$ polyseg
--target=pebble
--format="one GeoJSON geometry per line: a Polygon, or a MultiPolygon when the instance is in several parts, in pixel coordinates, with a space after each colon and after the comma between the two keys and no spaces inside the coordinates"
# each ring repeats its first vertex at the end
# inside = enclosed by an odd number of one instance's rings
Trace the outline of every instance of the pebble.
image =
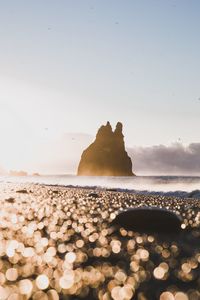
{"type": "MultiPolygon", "coordinates": [[[[91,299],[110,300],[147,299],[185,299],[198,299],[200,287],[199,275],[200,271],[200,250],[199,246],[200,232],[200,199],[185,199],[170,197],[135,194],[111,191],[101,191],[101,197],[95,198],[88,195],[95,191],[91,189],[57,187],[41,185],[0,183],[0,295],[2,299],[91,299]],[[181,220],[181,235],[164,235],[159,229],[160,222],[154,232],[139,232],[138,228],[125,228],[124,223],[117,227],[114,222],[123,212],[138,211],[144,213],[144,205],[147,214],[154,211],[165,214],[162,218],[166,217],[168,212],[172,216],[181,220]],[[19,193],[20,190],[32,191],[32,193],[19,193]],[[11,196],[15,199],[14,203],[7,201],[11,196]]],[[[139,224],[146,223],[150,226],[151,221],[140,218],[139,224]]]]}

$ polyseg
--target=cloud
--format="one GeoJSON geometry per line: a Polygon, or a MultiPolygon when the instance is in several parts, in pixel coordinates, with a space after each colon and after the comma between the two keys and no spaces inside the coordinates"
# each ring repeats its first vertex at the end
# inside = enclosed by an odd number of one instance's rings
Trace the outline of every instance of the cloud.
{"type": "Polygon", "coordinates": [[[38,148],[37,153],[38,158],[37,162],[38,170],[42,173],[71,174],[75,174],[77,171],[79,161],[82,153],[85,148],[92,142],[93,138],[91,135],[82,133],[66,133],[57,139],[52,141],[38,148]],[[42,159],[41,158],[41,153],[43,154],[42,159]]]}
{"type": "MultiPolygon", "coordinates": [[[[29,144],[29,148],[24,142],[20,149],[15,148],[15,150],[10,151],[7,156],[5,150],[5,156],[0,150],[0,160],[1,166],[5,168],[7,171],[12,170],[24,170],[31,174],[31,173],[38,172],[42,174],[74,174],[76,173],[81,154],[86,147],[92,142],[93,138],[91,135],[82,133],[67,133],[60,136],[55,137],[51,138],[42,138],[36,142],[34,140],[29,144]],[[21,150],[22,146],[25,150],[22,156],[21,150]],[[9,166],[6,162],[6,158],[9,162],[9,166]]],[[[2,167],[2,171],[0,167],[0,172],[4,173],[2,167]]]]}
{"type": "Polygon", "coordinates": [[[2,175],[6,175],[6,172],[2,166],[0,166],[0,177],[2,175]]]}
{"type": "Polygon", "coordinates": [[[176,143],[169,146],[161,145],[154,146],[148,147],[138,147],[126,149],[133,161],[133,169],[136,174],[140,174],[171,175],[200,175],[200,143],[192,143],[187,146],[184,146],[180,143],[176,143]]]}
{"type": "MultiPolygon", "coordinates": [[[[24,170],[30,173],[37,172],[44,174],[76,174],[79,161],[82,153],[91,143],[94,139],[94,136],[82,133],[67,133],[56,138],[40,140],[37,145],[31,145],[23,154],[23,159],[18,159],[16,150],[9,153],[9,161],[17,161],[18,163],[12,165],[8,168],[4,162],[3,156],[1,155],[1,164],[0,173],[5,173],[4,169],[10,170],[11,169],[24,170]],[[11,154],[16,157],[11,158],[11,154]]],[[[127,148],[127,151],[133,162],[133,172],[137,175],[200,175],[200,143],[192,143],[187,146],[185,146],[180,143],[176,143],[169,146],[159,145],[148,147],[139,147],[127,148]]]]}

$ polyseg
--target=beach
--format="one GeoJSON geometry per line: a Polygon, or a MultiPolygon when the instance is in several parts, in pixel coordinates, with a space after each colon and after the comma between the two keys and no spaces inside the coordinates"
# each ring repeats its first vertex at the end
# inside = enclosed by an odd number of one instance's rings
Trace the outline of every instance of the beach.
{"type": "Polygon", "coordinates": [[[0,182],[0,299],[16,300],[21,299],[81,299],[124,300],[133,299],[146,300],[150,299],[173,300],[195,300],[200,299],[200,242],[200,199],[190,198],[181,198],[170,196],[132,193],[115,191],[114,189],[70,187],[25,183],[19,184],[0,182]],[[181,234],[163,234],[158,231],[154,234],[140,233],[113,226],[112,222],[120,211],[130,208],[143,206],[164,208],[173,211],[183,219],[181,234]]]}

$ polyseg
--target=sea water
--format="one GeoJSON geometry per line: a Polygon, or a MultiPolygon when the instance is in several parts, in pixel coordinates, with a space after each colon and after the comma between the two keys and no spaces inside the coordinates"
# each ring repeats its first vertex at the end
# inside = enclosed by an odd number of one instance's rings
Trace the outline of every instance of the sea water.
{"type": "Polygon", "coordinates": [[[41,176],[23,176],[19,177],[3,176],[0,177],[0,182],[27,183],[34,183],[52,185],[81,187],[88,188],[86,187],[109,189],[120,191],[134,192],[141,193],[161,194],[165,195],[183,197],[200,198],[200,177],[184,176],[145,176],[123,177],[114,177],[110,176],[108,177],[86,176],[64,175],[43,175],[41,176]]]}

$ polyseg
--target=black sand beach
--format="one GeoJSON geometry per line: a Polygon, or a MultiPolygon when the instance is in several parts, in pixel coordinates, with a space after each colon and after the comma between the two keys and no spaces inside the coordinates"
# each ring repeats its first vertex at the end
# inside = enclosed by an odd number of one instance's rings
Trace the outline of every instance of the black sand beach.
{"type": "Polygon", "coordinates": [[[146,300],[150,299],[173,300],[196,300],[200,298],[200,200],[137,194],[93,189],[56,187],[34,184],[22,184],[0,183],[0,299],[7,299],[11,300],[24,299],[81,299],[124,300],[133,299],[146,300]],[[169,209],[183,218],[181,233],[172,232],[167,234],[159,233],[159,223],[157,234],[140,233],[113,226],[111,223],[119,212],[130,207],[141,207],[145,206],[169,209]]]}

